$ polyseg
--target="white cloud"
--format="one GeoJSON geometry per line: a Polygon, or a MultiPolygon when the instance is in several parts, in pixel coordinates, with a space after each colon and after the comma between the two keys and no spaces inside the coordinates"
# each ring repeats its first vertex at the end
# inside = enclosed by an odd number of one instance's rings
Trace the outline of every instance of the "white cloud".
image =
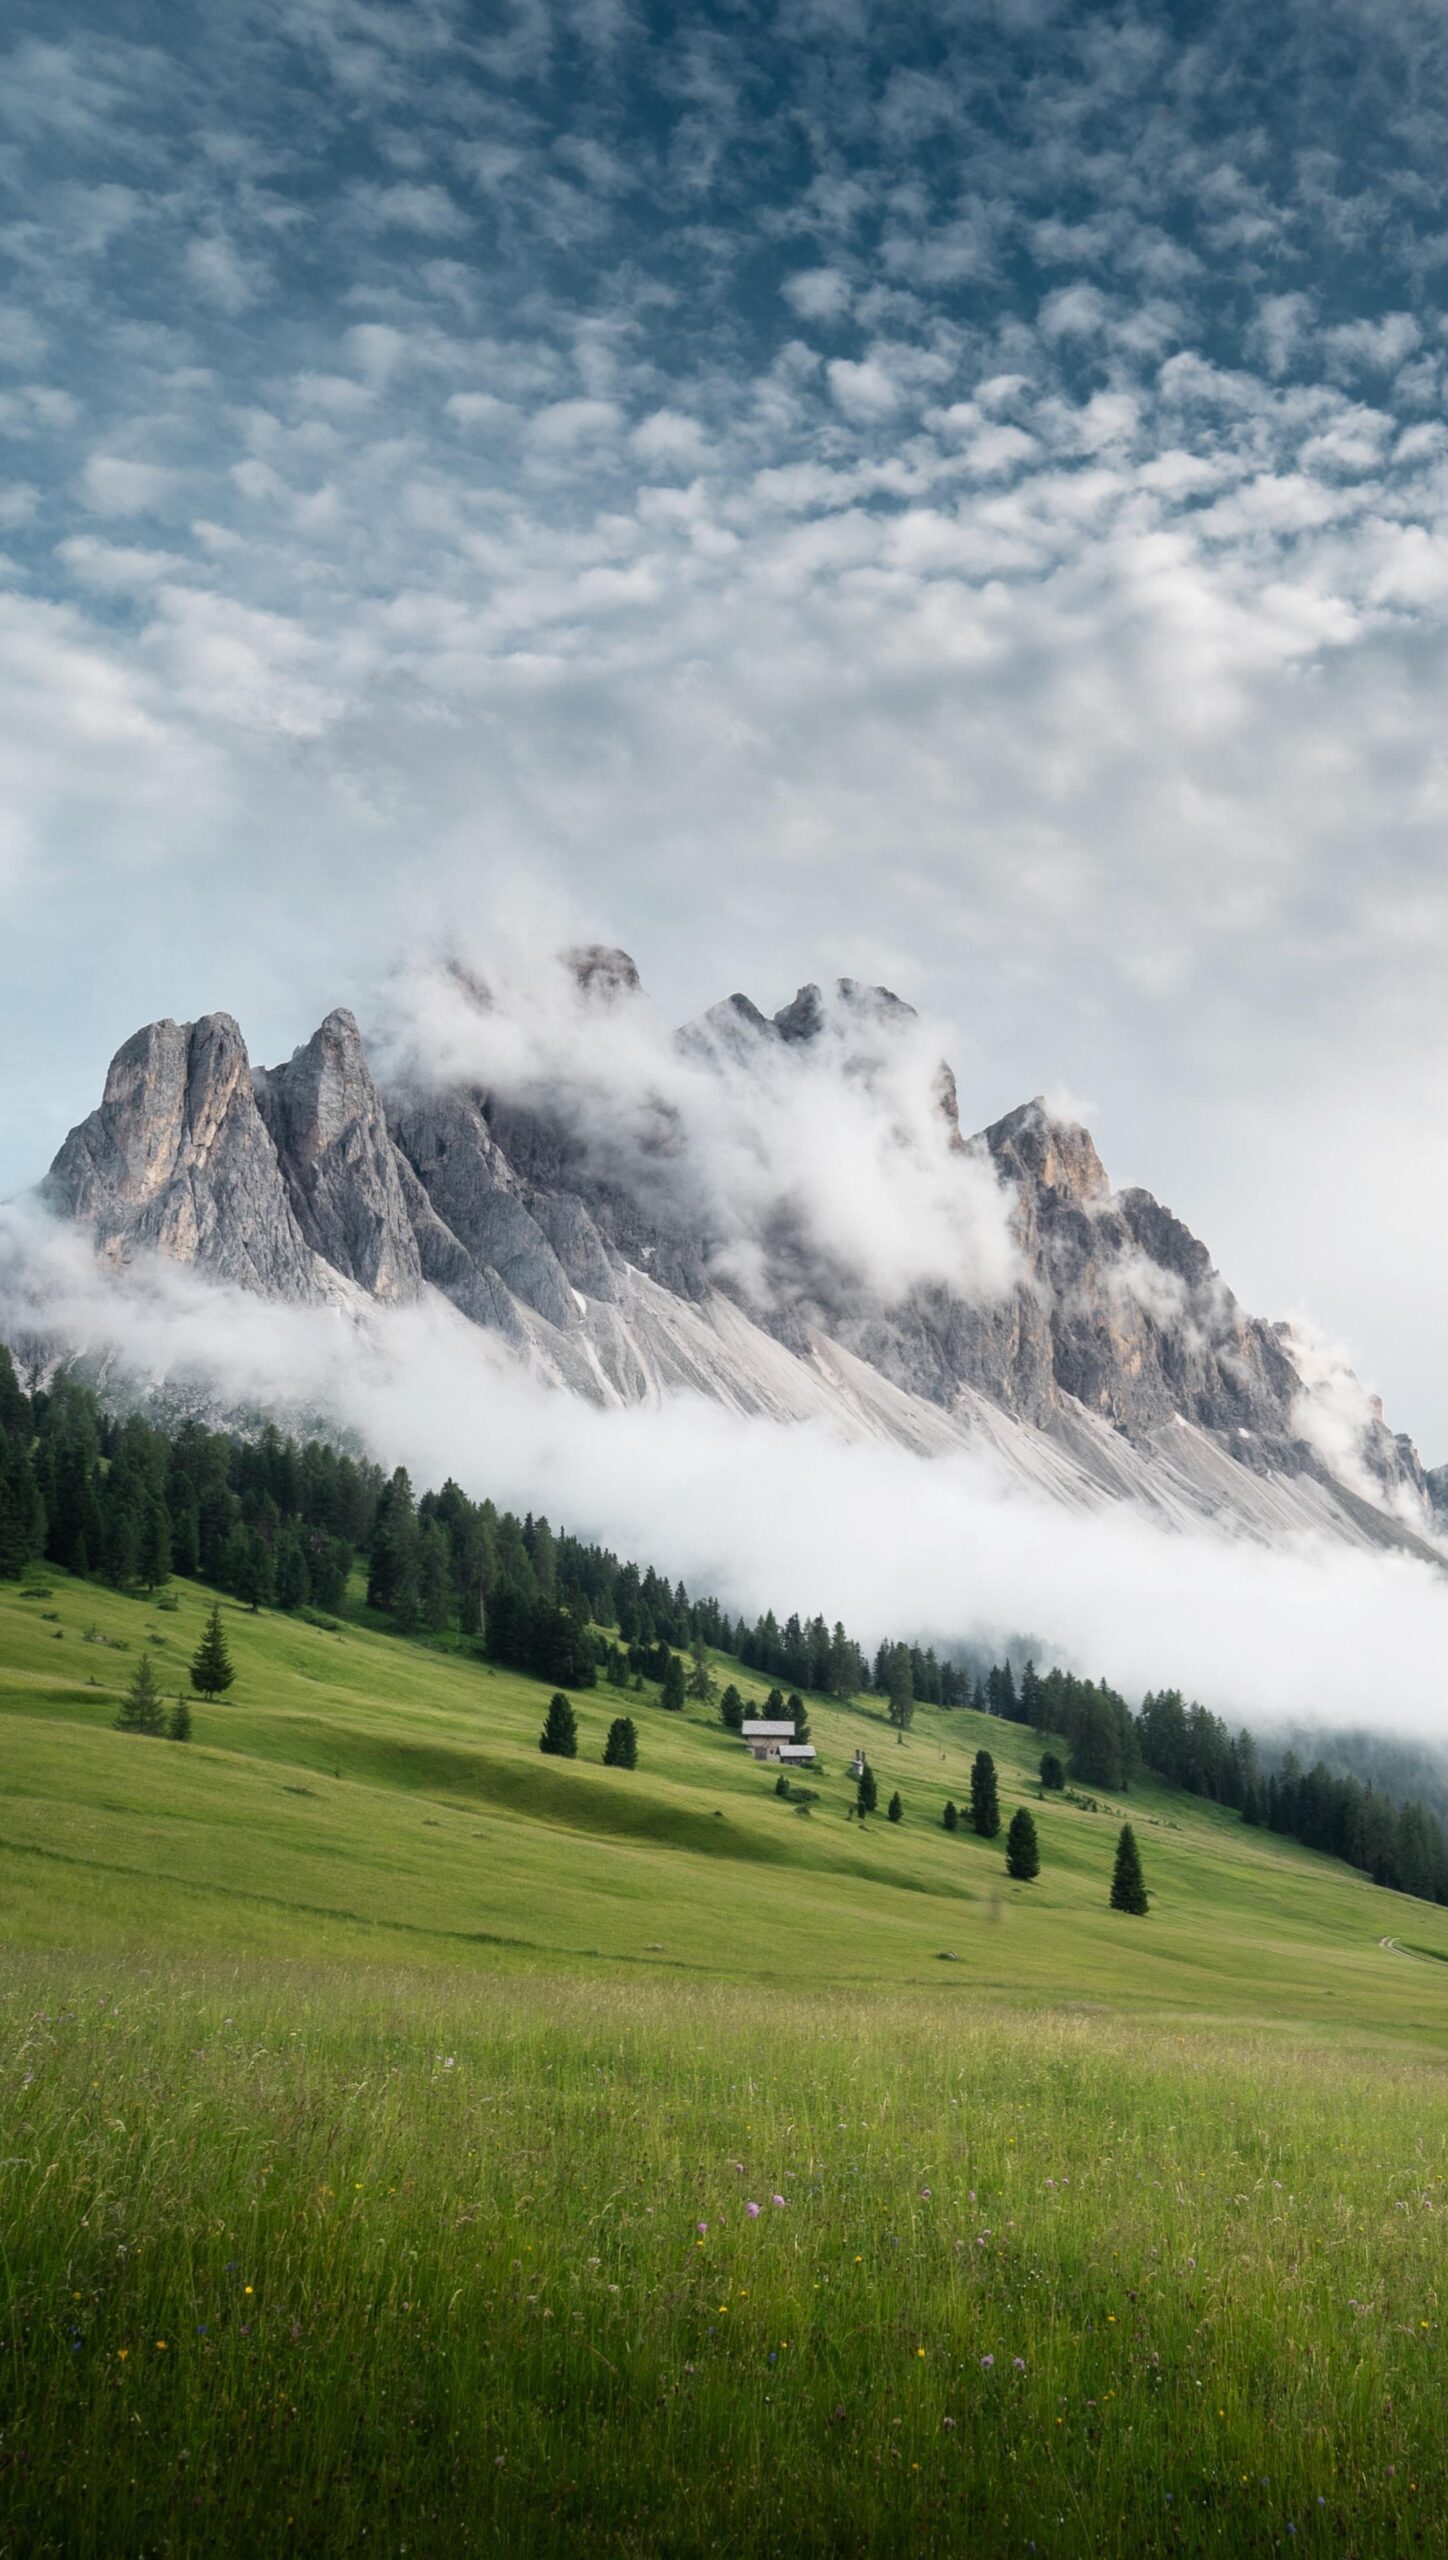
{"type": "Polygon", "coordinates": [[[202,296],[229,316],[238,316],[257,301],[265,275],[255,260],[244,258],[223,234],[213,233],[193,238],[187,245],[183,261],[188,278],[202,296]]]}
{"type": "Polygon", "coordinates": [[[781,292],[793,311],[803,320],[830,323],[842,319],[849,311],[853,297],[853,289],[848,277],[835,267],[817,267],[796,273],[783,281],[781,292]]]}
{"type": "Polygon", "coordinates": [[[862,360],[834,359],[826,367],[830,393],[837,407],[852,419],[862,423],[882,422],[892,417],[901,405],[902,389],[888,369],[874,356],[862,360]]]}
{"type": "Polygon", "coordinates": [[[302,1428],[347,1428],[385,1465],[405,1464],[419,1486],[454,1477],[472,1494],[556,1517],[564,1500],[569,1525],[752,1614],[768,1607],[840,1619],[866,1644],[903,1632],[937,1643],[1031,1641],[1042,1655],[1116,1682],[1135,1700],[1149,1687],[1179,1685],[1227,1717],[1262,1727],[1300,1719],[1305,1700],[1320,1721],[1441,1737],[1441,1664],[1448,1646],[1448,1586],[1432,1566],[1304,1541],[1278,1553],[1240,1540],[1159,1530],[1120,1510],[1076,1516],[1003,1484],[986,1458],[923,1459],[816,1427],[747,1420],[686,1396],[617,1411],[595,1408],[533,1383],[502,1347],[441,1304],[358,1314],[276,1307],[143,1257],[123,1276],[100,1272],[78,1232],[0,1211],[0,1333],[61,1335],[143,1387],[163,1378],[215,1409],[269,1407],[302,1428]]]}
{"type": "Polygon", "coordinates": [[[389,185],[358,189],[356,200],[358,211],[368,224],[381,229],[389,228],[434,237],[461,237],[471,228],[468,216],[444,187],[432,182],[399,181],[389,185]]]}
{"type": "Polygon", "coordinates": [[[553,402],[535,413],[529,424],[529,439],[536,450],[552,454],[563,454],[583,446],[611,440],[621,432],[624,415],[616,403],[605,399],[581,397],[553,402]]]}
{"type": "Polygon", "coordinates": [[[632,449],[646,466],[682,475],[706,468],[712,458],[709,439],[698,421],[674,409],[659,409],[640,422],[630,438],[632,449]]]}
{"type": "Polygon", "coordinates": [[[135,459],[95,452],[86,460],[80,481],[85,504],[92,512],[107,516],[128,516],[163,509],[180,485],[180,476],[176,471],[135,459]]]}

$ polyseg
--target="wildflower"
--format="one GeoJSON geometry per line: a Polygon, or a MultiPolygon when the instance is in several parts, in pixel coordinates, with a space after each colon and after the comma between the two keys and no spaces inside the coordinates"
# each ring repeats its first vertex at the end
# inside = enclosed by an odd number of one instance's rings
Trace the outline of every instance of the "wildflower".
{"type": "Polygon", "coordinates": [[[956,2420],[952,2417],[947,2415],[943,2418],[942,2423],[943,2429],[947,2431],[954,2431],[956,2424],[956,2420]]]}
{"type": "Polygon", "coordinates": [[[980,2360],[983,2369],[988,2370],[994,2369],[994,2357],[992,2353],[985,2353],[980,2360]]]}
{"type": "Polygon", "coordinates": [[[1026,2371],[1025,2359],[1020,2356],[1013,2357],[1013,2369],[1020,2372],[1026,2371]]]}
{"type": "Polygon", "coordinates": [[[749,2218],[758,2218],[761,2208],[757,2202],[750,2201],[746,2203],[746,2213],[749,2218]]]}
{"type": "Polygon", "coordinates": [[[916,2351],[918,2358],[924,2358],[926,2354],[926,2350],[923,2346],[919,2346],[916,2351]]]}
{"type": "Polygon", "coordinates": [[[707,2221],[702,2219],[696,2222],[696,2231],[701,2236],[707,2233],[708,2227],[707,2221]]]}
{"type": "Polygon", "coordinates": [[[785,2207],[786,2200],[782,2194],[775,2193],[772,2197],[773,2204],[777,2207],[785,2207]]]}
{"type": "Polygon", "coordinates": [[[156,2345],[157,2351],[166,2352],[166,2342],[163,2340],[157,2340],[156,2345]]]}

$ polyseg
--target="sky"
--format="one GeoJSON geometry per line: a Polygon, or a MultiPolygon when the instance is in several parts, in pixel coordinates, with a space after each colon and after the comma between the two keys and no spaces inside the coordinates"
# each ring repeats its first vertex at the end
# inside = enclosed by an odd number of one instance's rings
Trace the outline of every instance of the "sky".
{"type": "Polygon", "coordinates": [[[942,1027],[970,1127],[1043,1090],[1087,1116],[1114,1178],[1150,1187],[1195,1228],[1247,1305],[1326,1327],[1433,1461],[1448,1458],[1448,1373],[1438,1351],[1448,1196],[1440,1171],[1448,1072],[1445,694],[1448,690],[1448,23],[1437,0],[1308,0],[1152,11],[1027,0],[760,0],[685,9],[607,0],[208,0],[11,3],[0,95],[0,1193],[31,1181],[97,1095],[109,1053],[143,1019],[232,1010],[259,1060],[282,1058],[339,1001],[371,1020],[418,944],[598,935],[632,950],[657,1000],[681,1020],[738,986],[772,1011],[802,982],[843,973],[890,984],[942,1027]]]}

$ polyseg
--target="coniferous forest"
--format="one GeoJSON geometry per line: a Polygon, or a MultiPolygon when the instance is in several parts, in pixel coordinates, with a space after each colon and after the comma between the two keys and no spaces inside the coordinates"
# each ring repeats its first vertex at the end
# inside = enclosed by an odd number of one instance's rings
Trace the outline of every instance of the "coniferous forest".
{"type": "Polygon", "coordinates": [[[110,1411],[92,1387],[64,1371],[24,1392],[9,1351],[0,1344],[0,1579],[46,1562],[119,1589],[159,1590],[173,1574],[197,1578],[249,1607],[332,1616],[345,1609],[357,1575],[365,1574],[366,1605],[396,1634],[449,1642],[564,1689],[659,1684],[666,1703],[683,1704],[685,1654],[714,1647],[791,1692],[883,1698],[890,1721],[907,1726],[917,1703],[976,1710],[1066,1741],[1066,1778],[1077,1787],[1127,1793],[1138,1769],[1356,1867],[1382,1885],[1448,1904],[1448,1848],[1438,1816],[1420,1801],[1288,1749],[1277,1757],[1175,1688],[1147,1694],[1138,1712],[1110,1684],[1010,1660],[975,1667],[898,1639],[867,1652],[840,1624],[767,1611],[751,1624],[658,1570],[467,1495],[452,1480],[417,1497],[408,1477],[315,1439],[298,1445],[271,1425],[253,1439],[188,1420],[170,1426],[110,1411]]]}

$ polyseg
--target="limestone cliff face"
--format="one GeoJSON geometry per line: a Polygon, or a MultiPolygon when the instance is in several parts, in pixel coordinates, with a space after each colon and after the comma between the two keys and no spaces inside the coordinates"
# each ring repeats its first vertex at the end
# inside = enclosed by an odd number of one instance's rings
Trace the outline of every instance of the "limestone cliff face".
{"type": "Polygon", "coordinates": [[[290,1205],[300,1231],[317,1257],[374,1297],[401,1303],[419,1296],[423,1285],[421,1258],[382,1104],[369,1071],[354,1016],[336,1009],[286,1065],[254,1076],[256,1102],[274,1147],[290,1205]]]}
{"type": "Polygon", "coordinates": [[[228,1014],[213,1014],[193,1024],[155,1023],[133,1036],[112,1061],[101,1106],[66,1139],[47,1178],[46,1197],[89,1227],[105,1255],[121,1260],[135,1246],[149,1247],[259,1292],[310,1304],[326,1296],[324,1277],[296,1219],[274,1146],[258,1109],[247,1054],[237,1025],[228,1014]]]}
{"type": "MultiPolygon", "coordinates": [[[[260,1294],[311,1304],[351,1293],[396,1306],[436,1291],[563,1387],[623,1402],[686,1386],[746,1412],[830,1414],[925,1449],[985,1440],[1021,1473],[1074,1501],[1126,1496],[1175,1516],[1225,1516],[1264,1534],[1307,1525],[1413,1546],[1448,1521],[1448,1472],[1427,1479],[1409,1442],[1370,1419],[1350,1468],[1334,1466],[1286,1331],[1244,1313],[1190,1230],[1144,1190],[1114,1191],[1089,1134],[1033,1100],[966,1140],[948,1065],[932,1070],[929,1094],[956,1152],[1001,1186],[1018,1259],[1014,1284],[986,1301],[937,1283],[885,1301],[827,1265],[783,1207],[764,1244],[773,1287],[741,1294],[667,1102],[631,1157],[598,1150],[563,1104],[432,1086],[378,1093],[353,1016],[339,1009],[283,1067],[253,1072],[231,1017],[151,1024],[117,1053],[100,1107],[65,1140],[44,1188],[50,1206],[82,1222],[113,1262],[148,1247],[260,1294]]],[[[830,1032],[848,1075],[870,1080],[915,1018],[891,992],[841,979],[828,994],[808,985],[772,1017],[735,994],[678,1035],[689,1060],[737,1078],[767,1054],[778,1063],[830,1032]]],[[[638,977],[626,955],[594,947],[567,956],[586,1002],[612,1007],[636,1000],[638,977]]]]}

